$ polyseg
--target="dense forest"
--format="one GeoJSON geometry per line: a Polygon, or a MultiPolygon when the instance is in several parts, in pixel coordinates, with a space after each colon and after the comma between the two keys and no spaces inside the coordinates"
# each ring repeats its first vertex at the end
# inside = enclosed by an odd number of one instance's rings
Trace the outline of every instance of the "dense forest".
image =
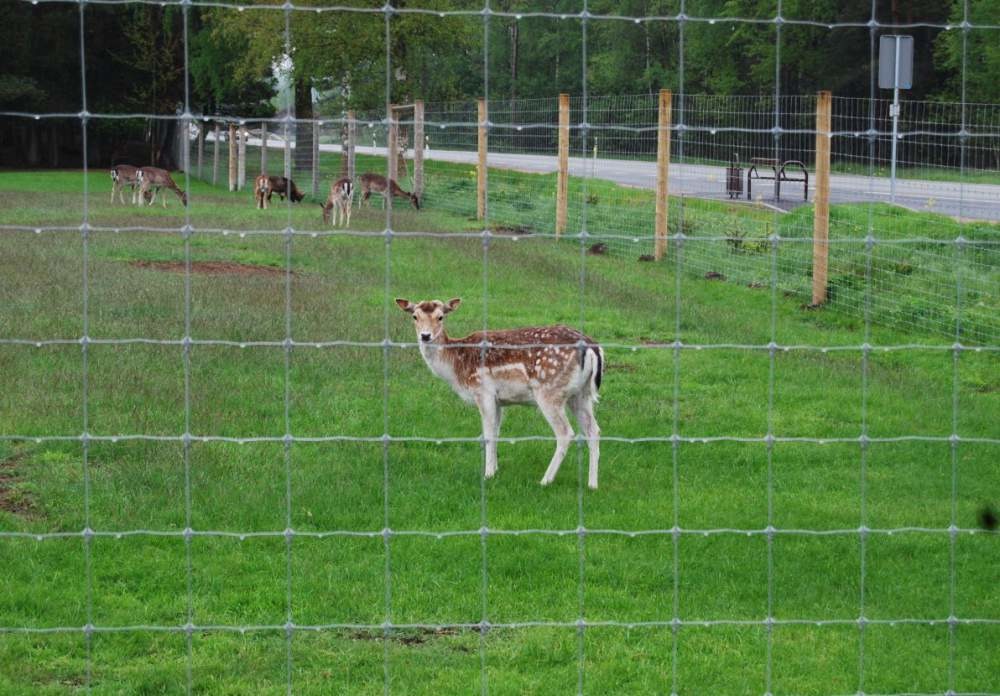
{"type": "Polygon", "coordinates": [[[328,4],[319,0],[296,0],[294,11],[263,7],[206,7],[171,4],[33,4],[19,1],[6,3],[5,21],[0,26],[0,112],[0,166],[63,167],[80,165],[84,141],[79,112],[118,117],[87,119],[86,142],[89,165],[98,167],[135,150],[168,167],[176,119],[128,118],[129,114],[177,115],[187,100],[194,115],[270,117],[285,103],[300,118],[339,116],[344,108],[376,109],[388,102],[464,100],[476,96],[523,99],[583,91],[602,95],[648,93],[663,88],[708,94],[803,94],[826,88],[841,96],[871,97],[873,50],[881,33],[905,33],[915,36],[914,86],[905,98],[1000,103],[1000,43],[995,30],[974,28],[978,24],[1000,24],[1000,4],[994,0],[876,0],[874,5],[868,0],[783,0],[782,18],[815,23],[775,22],[775,0],[687,0],[684,21],[678,20],[681,0],[588,0],[587,12],[616,18],[581,20],[582,0],[491,0],[490,9],[507,15],[438,16],[437,11],[482,7],[467,0],[391,0],[394,8],[428,8],[434,13],[397,13],[386,19],[383,0],[354,1],[371,12],[318,12],[301,7],[328,4]],[[33,119],[17,112],[66,114],[60,118],[33,119]],[[578,16],[516,16],[537,12],[578,16]],[[730,21],[725,18],[759,19],[767,21],[730,21]]]}

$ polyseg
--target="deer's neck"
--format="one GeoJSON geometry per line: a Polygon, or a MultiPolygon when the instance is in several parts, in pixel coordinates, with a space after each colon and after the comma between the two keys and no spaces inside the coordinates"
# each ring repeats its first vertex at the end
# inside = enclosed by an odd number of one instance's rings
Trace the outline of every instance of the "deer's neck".
{"type": "Polygon", "coordinates": [[[461,371],[462,362],[459,353],[465,348],[452,346],[456,343],[463,343],[462,339],[452,341],[443,329],[435,340],[427,343],[421,342],[419,347],[421,354],[431,371],[436,375],[449,383],[453,390],[466,400],[471,401],[472,395],[468,385],[468,376],[461,371]]]}

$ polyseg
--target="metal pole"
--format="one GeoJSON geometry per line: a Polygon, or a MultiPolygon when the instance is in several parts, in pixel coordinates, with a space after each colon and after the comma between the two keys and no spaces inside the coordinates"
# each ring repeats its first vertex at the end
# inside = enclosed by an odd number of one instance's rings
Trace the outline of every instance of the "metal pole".
{"type": "Polygon", "coordinates": [[[899,75],[900,37],[895,37],[894,81],[893,79],[894,91],[894,97],[891,109],[891,114],[893,121],[893,128],[891,150],[891,202],[895,204],[896,188],[896,167],[897,151],[898,129],[899,105],[899,75]]]}

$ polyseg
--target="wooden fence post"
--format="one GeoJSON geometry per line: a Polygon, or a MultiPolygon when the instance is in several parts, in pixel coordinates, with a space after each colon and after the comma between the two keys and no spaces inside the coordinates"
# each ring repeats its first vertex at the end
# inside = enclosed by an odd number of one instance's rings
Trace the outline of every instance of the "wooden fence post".
{"type": "Polygon", "coordinates": [[[821,305],[827,301],[829,208],[830,172],[830,137],[832,118],[832,100],[830,91],[819,91],[817,100],[816,121],[816,188],[814,208],[813,263],[812,304],[821,305]]]}
{"type": "Polygon", "coordinates": [[[190,136],[190,130],[192,121],[185,116],[182,120],[183,131],[182,136],[184,144],[183,153],[183,169],[186,174],[191,175],[192,173],[191,168],[192,158],[190,136]]]}
{"type": "Polygon", "coordinates": [[[319,189],[320,170],[319,165],[320,145],[319,141],[320,131],[320,123],[317,119],[313,124],[312,155],[312,195],[317,197],[319,189]]]}
{"type": "Polygon", "coordinates": [[[478,99],[478,108],[477,149],[478,153],[477,170],[477,219],[483,220],[486,215],[487,179],[488,130],[486,125],[488,118],[487,103],[485,99],[478,99]]]}
{"type": "Polygon", "coordinates": [[[568,183],[569,129],[570,111],[568,94],[559,94],[558,172],[557,181],[557,201],[555,234],[557,239],[565,230],[567,222],[568,192],[568,183]]]}
{"type": "Polygon", "coordinates": [[[287,177],[291,178],[292,174],[292,157],[291,132],[289,120],[285,119],[282,126],[283,141],[284,145],[283,150],[283,167],[281,175],[287,177]]]}
{"type": "Polygon", "coordinates": [[[353,180],[355,176],[355,149],[357,136],[355,114],[353,111],[347,111],[348,122],[347,156],[347,169],[346,176],[353,180]]]}
{"type": "Polygon", "coordinates": [[[658,115],[657,152],[657,179],[656,194],[654,260],[661,260],[666,252],[667,247],[669,212],[669,178],[670,144],[670,131],[672,120],[672,91],[661,89],[659,93],[658,115]]]}
{"type": "Polygon", "coordinates": [[[229,162],[228,177],[229,191],[237,191],[237,147],[236,143],[237,135],[237,131],[235,123],[230,123],[228,134],[228,154],[229,162]]]}
{"type": "MultiPolygon", "coordinates": [[[[391,180],[396,180],[398,175],[398,124],[396,119],[394,106],[390,104],[387,110],[388,114],[388,133],[387,152],[388,178],[391,180]]],[[[387,208],[391,209],[392,205],[392,196],[387,194],[384,198],[387,208]]]]}
{"type": "Polygon", "coordinates": [[[414,126],[413,130],[414,166],[413,185],[415,194],[422,197],[424,184],[424,102],[421,100],[416,100],[414,106],[414,126]]]}
{"type": "Polygon", "coordinates": [[[204,149],[205,127],[204,121],[198,126],[197,147],[197,169],[198,173],[197,176],[200,180],[203,176],[203,163],[204,149]]]}
{"type": "Polygon", "coordinates": [[[237,190],[244,190],[246,183],[246,145],[248,137],[248,132],[245,126],[239,127],[238,142],[238,175],[237,190]]]}
{"type": "Polygon", "coordinates": [[[219,160],[221,145],[221,130],[217,121],[214,125],[213,158],[212,181],[213,186],[217,186],[219,165],[219,160]]]}
{"type": "Polygon", "coordinates": [[[267,174],[267,161],[269,136],[266,122],[262,121],[261,124],[261,135],[260,168],[260,174],[267,174]]]}

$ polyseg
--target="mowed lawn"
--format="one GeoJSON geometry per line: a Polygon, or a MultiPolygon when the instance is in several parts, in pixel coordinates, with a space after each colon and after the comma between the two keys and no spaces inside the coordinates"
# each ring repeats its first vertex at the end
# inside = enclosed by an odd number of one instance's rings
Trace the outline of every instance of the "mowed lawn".
{"type": "MultiPolygon", "coordinates": [[[[145,210],[109,204],[110,182],[104,172],[90,174],[90,233],[0,229],[0,640],[0,694],[181,693],[245,693],[377,694],[532,694],[792,694],[1000,692],[1000,535],[978,530],[980,510],[1000,501],[1000,446],[986,440],[1000,439],[1000,356],[994,351],[946,350],[953,339],[865,326],[862,316],[801,309],[801,299],[686,273],[683,254],[659,264],[585,253],[580,243],[535,235],[477,238],[467,217],[398,206],[392,229],[440,235],[382,237],[387,218],[379,208],[354,211],[353,226],[368,235],[325,235],[316,201],[255,211],[249,193],[232,194],[195,181],[187,217],[175,198],[145,210]],[[482,328],[554,323],[575,325],[606,345],[607,368],[597,413],[603,432],[600,490],[584,490],[585,445],[575,444],[552,487],[538,485],[553,448],[550,431],[537,411],[511,408],[504,422],[497,479],[482,483],[478,416],[427,370],[414,343],[412,322],[391,300],[463,297],[449,324],[452,337],[482,328]],[[186,360],[183,345],[142,341],[108,344],[99,339],[178,341],[188,332],[195,341],[186,360]],[[195,270],[187,287],[183,268],[188,254],[195,270]],[[305,235],[258,234],[292,227],[305,235]],[[287,330],[298,345],[286,355],[287,330]]],[[[83,176],[78,172],[0,174],[0,225],[78,226],[83,218],[83,176]]]]}

